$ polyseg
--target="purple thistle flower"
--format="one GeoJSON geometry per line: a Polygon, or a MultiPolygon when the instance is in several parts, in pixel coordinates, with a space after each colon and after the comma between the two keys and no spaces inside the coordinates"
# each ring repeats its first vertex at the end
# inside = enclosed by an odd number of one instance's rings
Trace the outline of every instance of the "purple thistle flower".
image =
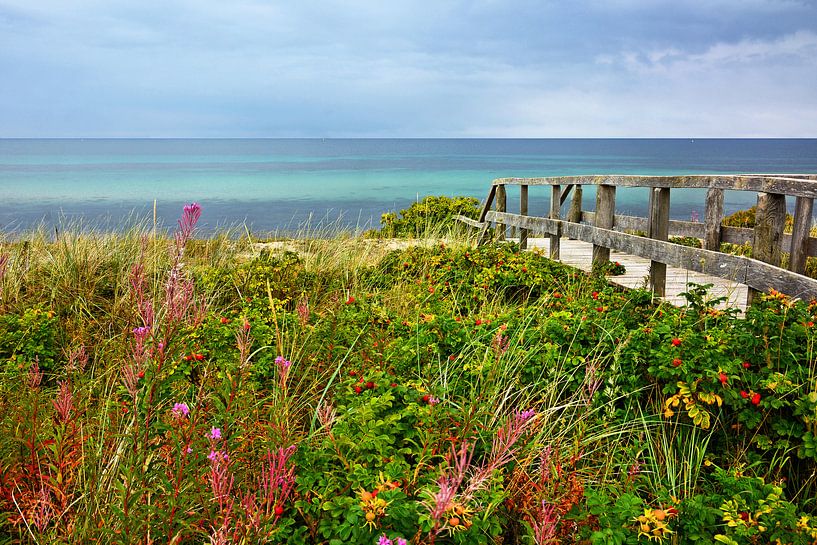
{"type": "Polygon", "coordinates": [[[208,456],[208,459],[213,462],[217,460],[219,456],[218,457],[218,453],[214,450],[211,450],[208,456]]]}
{"type": "Polygon", "coordinates": [[[379,539],[378,541],[378,545],[393,545],[393,542],[384,534],[382,534],[379,539]]]}
{"type": "Polygon", "coordinates": [[[397,537],[396,545],[408,545],[408,544],[407,540],[401,537],[399,537],[398,539],[397,537]]]}
{"type": "Polygon", "coordinates": [[[221,440],[222,436],[221,429],[216,427],[212,427],[210,433],[207,437],[213,440],[221,440]]]}

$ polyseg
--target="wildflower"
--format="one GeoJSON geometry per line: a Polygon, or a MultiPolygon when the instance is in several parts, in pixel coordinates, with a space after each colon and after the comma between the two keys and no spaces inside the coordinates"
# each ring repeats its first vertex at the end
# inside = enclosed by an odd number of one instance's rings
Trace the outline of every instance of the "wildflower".
{"type": "Polygon", "coordinates": [[[756,393],[752,396],[751,401],[751,403],[756,406],[760,403],[761,397],[762,396],[758,393],[756,393]]]}
{"type": "Polygon", "coordinates": [[[750,364],[749,362],[745,361],[742,364],[743,368],[745,369],[749,369],[751,365],[750,364]]]}
{"type": "Polygon", "coordinates": [[[213,440],[218,440],[222,439],[222,436],[221,429],[216,427],[212,427],[210,433],[208,437],[213,440]]]}
{"type": "Polygon", "coordinates": [[[381,535],[378,541],[378,545],[393,545],[393,541],[387,538],[388,537],[385,534],[381,535]]]}
{"type": "Polygon", "coordinates": [[[671,341],[672,346],[676,347],[680,346],[682,342],[680,338],[673,338],[671,341]]]}
{"type": "Polygon", "coordinates": [[[728,377],[725,373],[721,372],[720,372],[718,376],[718,378],[720,382],[723,386],[726,386],[728,382],[728,377]]]}
{"type": "Polygon", "coordinates": [[[599,293],[597,291],[593,291],[591,295],[592,299],[597,300],[599,296],[599,293]]]}
{"type": "Polygon", "coordinates": [[[679,358],[675,358],[674,360],[673,358],[672,364],[674,367],[678,367],[682,365],[683,361],[679,358]]]}
{"type": "Polygon", "coordinates": [[[69,420],[70,414],[73,407],[73,399],[71,390],[68,381],[59,381],[58,395],[54,401],[52,402],[60,422],[65,423],[69,420]]]}
{"type": "Polygon", "coordinates": [[[355,297],[350,295],[345,304],[348,305],[354,304],[356,300],[355,297]]]}
{"type": "Polygon", "coordinates": [[[190,411],[188,405],[185,403],[175,403],[171,411],[174,417],[179,418],[187,417],[190,411]]]}
{"type": "Polygon", "coordinates": [[[533,409],[528,409],[523,411],[517,410],[515,414],[515,418],[520,422],[524,422],[536,415],[536,411],[533,409]]]}
{"type": "Polygon", "coordinates": [[[208,459],[211,461],[216,461],[218,457],[218,453],[214,450],[211,450],[209,456],[208,454],[208,459]]]}
{"type": "Polygon", "coordinates": [[[291,365],[292,365],[291,361],[287,360],[282,356],[277,356],[275,360],[276,365],[278,365],[281,370],[284,371],[288,370],[291,365]]]}
{"type": "Polygon", "coordinates": [[[428,400],[428,404],[433,406],[440,403],[440,399],[436,397],[432,396],[430,396],[430,398],[428,400]]]}
{"type": "Polygon", "coordinates": [[[304,298],[302,298],[297,306],[297,312],[301,325],[305,325],[309,319],[309,312],[308,301],[304,298]]]}
{"type": "Polygon", "coordinates": [[[43,376],[38,364],[38,357],[35,357],[34,361],[31,365],[29,369],[27,379],[28,385],[31,390],[38,390],[42,380],[43,376]]]}

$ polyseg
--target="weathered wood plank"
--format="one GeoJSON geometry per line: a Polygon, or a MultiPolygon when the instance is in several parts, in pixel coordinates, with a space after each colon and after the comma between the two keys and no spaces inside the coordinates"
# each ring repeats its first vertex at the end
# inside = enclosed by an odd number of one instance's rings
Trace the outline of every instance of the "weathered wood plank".
{"type": "Polygon", "coordinates": [[[493,185],[565,185],[569,184],[590,185],[607,185],[629,187],[699,188],[704,189],[710,188],[760,192],[817,198],[817,175],[807,174],[799,174],[786,176],[774,175],[744,174],[740,175],[705,175],[659,176],[605,175],[573,176],[529,178],[499,178],[492,181],[493,185]]]}
{"type": "MultiPolygon", "coordinates": [[[[793,231],[789,245],[790,251],[789,266],[789,270],[801,274],[805,273],[806,260],[809,248],[809,236],[812,224],[813,203],[813,199],[804,197],[796,197],[793,231]]],[[[785,239],[783,243],[785,245],[785,239]]]]}
{"type": "Polygon", "coordinates": [[[664,263],[671,266],[698,272],[744,284],[763,292],[773,288],[790,296],[808,300],[817,297],[817,280],[746,257],[720,253],[715,251],[694,248],[582,224],[504,213],[488,212],[487,221],[502,221],[508,224],[515,223],[533,232],[548,235],[561,231],[564,236],[664,263]]]}
{"type": "MultiPolygon", "coordinates": [[[[528,214],[528,186],[523,184],[520,188],[520,215],[525,216],[528,214]]],[[[528,230],[524,228],[520,227],[520,240],[519,244],[521,249],[527,249],[528,230]]]]}
{"type": "Polygon", "coordinates": [[[719,251],[721,240],[721,225],[723,217],[724,193],[723,189],[714,188],[710,188],[707,193],[705,204],[705,229],[703,247],[708,250],[719,251]]]}
{"type": "MultiPolygon", "coordinates": [[[[613,229],[615,210],[615,201],[616,187],[612,185],[600,185],[597,189],[596,208],[594,222],[595,226],[604,229],[613,229]]],[[[593,254],[593,265],[598,266],[603,265],[609,262],[610,247],[594,243],[593,254]]]]}
{"type": "Polygon", "coordinates": [[[455,220],[466,224],[471,227],[478,228],[482,228],[484,224],[483,223],[468,217],[460,215],[453,216],[455,220]]]}
{"type": "Polygon", "coordinates": [[[745,284],[757,290],[765,292],[772,288],[794,297],[808,300],[817,297],[817,280],[746,257],[729,255],[709,250],[694,248],[581,224],[563,223],[562,227],[565,235],[580,240],[609,247],[626,253],[664,262],[668,265],[703,273],[745,284]]]}
{"type": "MultiPolygon", "coordinates": [[[[496,212],[506,212],[507,208],[507,200],[506,189],[504,185],[502,185],[497,188],[496,201],[496,212]]],[[[506,239],[506,225],[501,223],[496,224],[497,239],[501,241],[506,239]]]]}
{"type": "MultiPolygon", "coordinates": [[[[649,237],[655,240],[667,241],[669,232],[670,194],[670,189],[666,188],[655,188],[651,190],[652,195],[651,202],[651,209],[649,225],[649,237]]],[[[660,297],[664,297],[666,289],[666,273],[667,265],[659,260],[652,260],[650,266],[650,285],[654,294],[660,297]]]]}
{"type": "MultiPolygon", "coordinates": [[[[561,203],[560,194],[560,185],[553,185],[551,189],[551,196],[549,218],[556,220],[560,220],[560,207],[561,203]]],[[[560,233],[550,236],[550,258],[558,261],[560,253],[560,233]]]]}
{"type": "Polygon", "coordinates": [[[514,214],[489,211],[486,217],[486,221],[500,221],[509,224],[514,224],[527,230],[531,233],[546,235],[554,235],[561,232],[560,221],[534,216],[523,216],[514,214]]]}

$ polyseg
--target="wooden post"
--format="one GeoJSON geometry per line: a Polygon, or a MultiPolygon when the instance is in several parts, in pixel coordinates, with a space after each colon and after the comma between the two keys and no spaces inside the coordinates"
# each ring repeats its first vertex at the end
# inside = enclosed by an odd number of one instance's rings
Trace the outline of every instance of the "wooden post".
{"type": "MultiPolygon", "coordinates": [[[[597,190],[595,220],[595,226],[606,229],[612,229],[614,223],[616,187],[611,185],[598,185],[597,190]]],[[[593,244],[593,267],[606,265],[609,261],[611,249],[593,244]]]]}
{"type": "Polygon", "coordinates": [[[488,227],[488,223],[486,220],[487,213],[490,209],[496,194],[497,185],[492,185],[490,190],[479,216],[478,221],[483,224],[478,236],[477,244],[478,246],[483,244],[487,237],[488,227]]]}
{"type": "Polygon", "coordinates": [[[582,204],[582,185],[575,185],[567,217],[567,221],[578,223],[581,221],[582,204]]]}
{"type": "Polygon", "coordinates": [[[704,249],[716,251],[720,251],[721,235],[721,226],[723,215],[724,193],[723,189],[709,188],[707,194],[705,208],[705,237],[703,245],[704,249]]]}
{"type": "MultiPolygon", "coordinates": [[[[560,202],[561,193],[559,185],[553,185],[551,192],[551,200],[549,217],[556,220],[560,219],[560,202]]],[[[560,259],[560,240],[561,234],[559,233],[550,236],[550,258],[554,260],[560,259]]]]}
{"type": "MultiPolygon", "coordinates": [[[[656,240],[664,241],[668,240],[670,213],[670,188],[652,188],[651,191],[649,223],[649,237],[656,240]]],[[[661,297],[665,296],[666,280],[666,271],[667,267],[665,263],[652,260],[650,267],[650,286],[655,296],[661,297]]]]}
{"type": "Polygon", "coordinates": [[[789,270],[801,274],[805,274],[806,259],[808,255],[808,249],[809,239],[812,222],[813,199],[805,197],[797,197],[795,205],[794,223],[793,227],[789,263],[789,270]]]}
{"type": "MultiPolygon", "coordinates": [[[[786,210],[784,195],[758,192],[752,253],[752,258],[780,267],[782,255],[780,246],[783,234],[786,210]]],[[[747,307],[751,304],[758,291],[751,288],[748,290],[747,307]]]]}
{"type": "MultiPolygon", "coordinates": [[[[520,185],[520,215],[525,216],[528,214],[528,185],[520,185]]],[[[528,230],[521,227],[519,231],[520,235],[520,240],[519,244],[521,249],[527,249],[528,230]]]]}
{"type": "MultiPolygon", "coordinates": [[[[496,202],[496,212],[506,212],[506,190],[505,185],[497,185],[496,202]]],[[[506,237],[506,224],[497,222],[496,226],[497,232],[497,240],[504,241],[506,237]]]]}

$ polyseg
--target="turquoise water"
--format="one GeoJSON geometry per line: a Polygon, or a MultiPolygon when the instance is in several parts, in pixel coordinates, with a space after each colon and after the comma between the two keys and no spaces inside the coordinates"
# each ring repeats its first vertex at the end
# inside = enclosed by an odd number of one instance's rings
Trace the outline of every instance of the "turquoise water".
{"type": "MultiPolygon", "coordinates": [[[[338,219],[346,226],[376,225],[382,212],[399,209],[428,194],[485,196],[491,179],[509,176],[551,176],[581,174],[672,174],[773,172],[817,172],[817,140],[553,139],[536,140],[434,139],[110,139],[23,140],[0,139],[0,229],[21,231],[41,222],[54,225],[79,219],[104,228],[115,228],[131,213],[151,217],[154,199],[164,224],[172,224],[184,202],[198,201],[204,208],[203,225],[206,229],[245,223],[254,231],[294,228],[309,218],[338,219]]],[[[683,219],[703,210],[700,191],[673,191],[672,216],[683,219]]],[[[643,214],[647,199],[645,190],[621,190],[617,199],[619,213],[643,214]]],[[[756,196],[740,192],[727,192],[727,212],[751,205],[756,196]]],[[[546,188],[531,188],[531,213],[544,212],[549,204],[546,188]]],[[[585,208],[593,209],[592,192],[585,192],[585,208]]],[[[512,189],[509,202],[515,203],[512,189]]]]}

